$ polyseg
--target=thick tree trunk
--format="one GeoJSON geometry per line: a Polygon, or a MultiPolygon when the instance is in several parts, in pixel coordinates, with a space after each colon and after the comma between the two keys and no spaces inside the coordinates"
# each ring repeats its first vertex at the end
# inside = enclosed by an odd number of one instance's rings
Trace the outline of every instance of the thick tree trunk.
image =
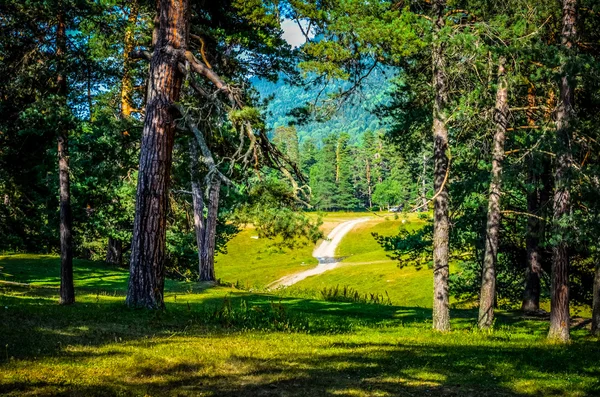
{"type": "Polygon", "coordinates": [[[500,206],[502,171],[504,156],[504,148],[508,114],[508,84],[505,69],[506,58],[501,57],[499,61],[498,74],[498,86],[496,98],[495,115],[496,130],[493,138],[493,155],[486,230],[486,241],[483,265],[478,324],[481,329],[486,329],[492,326],[494,317],[494,308],[496,293],[496,268],[499,240],[499,233],[501,217],[500,206]]]}
{"type": "MultiPolygon", "coordinates": [[[[551,287],[551,308],[549,338],[565,342],[569,341],[570,337],[569,288],[569,267],[568,244],[565,238],[565,227],[559,224],[570,211],[569,175],[572,159],[569,144],[569,124],[573,107],[573,88],[570,83],[566,65],[563,65],[563,73],[560,86],[560,98],[556,116],[557,151],[555,176],[554,215],[555,230],[558,241],[553,248],[551,287]]],[[[571,51],[576,39],[576,16],[577,0],[563,0],[562,37],[562,44],[566,51],[571,51]]]]}
{"type": "Polygon", "coordinates": [[[189,141],[190,165],[190,169],[192,194],[194,226],[198,252],[199,276],[199,280],[202,281],[202,275],[204,267],[203,260],[203,251],[205,247],[206,225],[206,221],[204,215],[204,211],[203,188],[200,182],[199,164],[198,159],[199,154],[197,141],[193,138],[189,141]]]}
{"type": "Polygon", "coordinates": [[[121,266],[123,258],[123,243],[121,240],[109,237],[108,241],[108,245],[106,258],[106,262],[113,265],[121,266]]]}
{"type": "Polygon", "coordinates": [[[219,199],[221,183],[221,179],[217,177],[214,177],[211,183],[209,195],[208,212],[206,222],[206,226],[204,242],[204,247],[202,251],[202,258],[201,262],[202,266],[200,273],[200,281],[216,281],[214,267],[214,262],[216,242],[216,232],[219,204],[219,199]]]}
{"type": "Polygon", "coordinates": [[[449,170],[448,145],[448,134],[445,111],[447,104],[447,81],[445,71],[445,47],[439,36],[445,24],[444,19],[444,10],[447,3],[443,0],[434,0],[433,5],[434,22],[432,59],[433,67],[433,84],[435,91],[433,110],[434,166],[434,188],[436,195],[434,202],[433,258],[434,274],[433,321],[433,329],[440,331],[449,331],[450,325],[448,280],[449,274],[449,212],[448,208],[449,198],[447,187],[447,179],[449,170]]]}
{"type": "Polygon", "coordinates": [[[176,122],[172,108],[173,104],[178,101],[182,82],[182,75],[178,68],[178,63],[184,56],[187,44],[188,26],[188,0],[159,0],[159,21],[158,38],[151,61],[150,68],[145,116],[141,148],[135,217],[131,252],[130,273],[127,302],[130,307],[142,307],[155,309],[163,307],[165,241],[166,235],[166,215],[168,204],[168,193],[176,122]]]}
{"type": "MultiPolygon", "coordinates": [[[[75,302],[75,296],[73,278],[73,259],[72,236],[72,214],[70,198],[69,151],[68,150],[68,132],[63,124],[58,134],[58,158],[60,201],[60,230],[61,266],[60,304],[65,305],[71,304],[75,302]]],[[[59,66],[59,73],[57,77],[57,85],[58,93],[63,106],[67,107],[67,82],[64,74],[64,67],[66,47],[66,25],[62,9],[58,19],[56,38],[57,47],[56,54],[59,66]]]]}
{"type": "Polygon", "coordinates": [[[596,264],[595,274],[593,288],[593,293],[592,316],[592,321],[591,330],[592,334],[596,336],[600,336],[600,264],[596,264]]]}

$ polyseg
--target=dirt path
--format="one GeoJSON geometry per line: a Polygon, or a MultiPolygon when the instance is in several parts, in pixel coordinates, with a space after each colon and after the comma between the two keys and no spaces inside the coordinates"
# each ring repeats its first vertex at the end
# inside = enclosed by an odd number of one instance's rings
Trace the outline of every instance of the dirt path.
{"type": "Polygon", "coordinates": [[[268,286],[271,290],[280,287],[287,287],[299,282],[311,276],[317,275],[336,268],[339,264],[335,257],[337,247],[345,235],[353,229],[358,224],[369,220],[372,218],[360,218],[340,223],[331,231],[327,237],[313,252],[313,257],[317,258],[319,264],[314,268],[308,270],[285,276],[268,286]]]}

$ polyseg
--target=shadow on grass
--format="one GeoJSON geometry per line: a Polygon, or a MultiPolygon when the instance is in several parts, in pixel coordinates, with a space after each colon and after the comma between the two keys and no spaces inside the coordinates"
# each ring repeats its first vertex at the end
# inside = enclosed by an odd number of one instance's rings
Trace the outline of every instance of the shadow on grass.
{"type": "MultiPolygon", "coordinates": [[[[140,363],[134,371],[97,384],[82,385],[75,379],[71,382],[62,381],[29,383],[11,382],[0,385],[0,392],[14,394],[107,396],[126,395],[187,395],[250,396],[323,396],[380,395],[403,396],[425,395],[432,396],[513,396],[528,395],[561,396],[567,395],[594,396],[600,394],[600,368],[594,359],[600,351],[597,344],[579,343],[566,347],[548,345],[543,347],[464,345],[433,340],[425,343],[381,342],[341,342],[330,345],[318,354],[302,350],[293,355],[286,354],[264,357],[259,351],[254,355],[233,354],[224,362],[216,364],[188,358],[180,362],[166,361],[140,363]]],[[[169,346],[172,342],[166,340],[157,344],[169,346]]]]}
{"type": "Polygon", "coordinates": [[[0,286],[0,371],[13,369],[22,360],[29,366],[50,357],[48,371],[57,368],[62,375],[50,374],[42,381],[27,382],[18,377],[0,377],[0,394],[111,396],[116,395],[323,396],[356,395],[432,395],[436,396],[569,395],[587,396],[600,395],[600,346],[597,341],[576,335],[575,342],[568,346],[547,345],[534,338],[526,339],[523,335],[544,335],[548,328],[544,321],[526,321],[512,313],[499,314],[496,328],[510,327],[509,331],[477,335],[467,331],[475,322],[476,312],[472,310],[452,310],[453,328],[459,330],[444,336],[430,331],[431,309],[331,302],[242,293],[229,294],[227,289],[196,287],[188,295],[189,285],[174,283],[168,295],[166,311],[154,312],[125,308],[122,286],[108,293],[114,285],[105,286],[96,281],[78,286],[78,303],[65,308],[56,304],[56,288],[15,286],[0,286]],[[312,321],[311,335],[299,335],[283,340],[273,331],[238,333],[236,326],[226,330],[210,320],[211,311],[223,306],[225,299],[233,306],[247,305],[261,307],[281,304],[292,315],[312,321]],[[180,337],[191,343],[221,344],[228,353],[217,360],[207,356],[186,354],[188,346],[176,341],[180,337]],[[104,365],[110,376],[80,379],[68,369],[76,365],[104,365]],[[132,355],[150,357],[125,370],[105,363],[109,359],[118,364],[132,355]],[[170,356],[151,356],[151,351],[164,347],[170,356]],[[282,343],[292,343],[293,353],[280,347],[282,343]],[[253,349],[238,349],[240,343],[250,343],[253,349]]]}

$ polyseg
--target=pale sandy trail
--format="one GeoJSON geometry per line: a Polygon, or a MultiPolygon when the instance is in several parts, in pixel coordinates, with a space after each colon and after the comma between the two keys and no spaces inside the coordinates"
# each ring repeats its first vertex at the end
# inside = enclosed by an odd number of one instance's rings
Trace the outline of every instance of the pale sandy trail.
{"type": "Polygon", "coordinates": [[[317,258],[319,264],[314,268],[286,276],[274,282],[268,286],[271,289],[290,286],[303,280],[311,276],[321,274],[337,267],[339,263],[335,258],[335,254],[337,247],[345,235],[353,229],[358,224],[369,220],[372,218],[361,218],[344,222],[339,224],[331,231],[327,237],[313,252],[313,257],[317,258]]]}

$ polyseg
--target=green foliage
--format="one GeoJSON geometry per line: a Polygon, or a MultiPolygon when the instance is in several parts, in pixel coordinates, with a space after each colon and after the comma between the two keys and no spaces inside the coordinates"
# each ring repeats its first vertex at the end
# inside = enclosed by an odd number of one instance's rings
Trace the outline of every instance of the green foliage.
{"type": "Polygon", "coordinates": [[[322,223],[320,218],[314,220],[296,209],[297,204],[288,185],[273,177],[269,177],[261,181],[257,179],[249,188],[245,203],[237,207],[231,218],[233,222],[240,225],[251,224],[255,227],[259,238],[266,238],[272,241],[273,246],[284,247],[290,249],[315,244],[323,235],[319,228],[322,223]]]}

